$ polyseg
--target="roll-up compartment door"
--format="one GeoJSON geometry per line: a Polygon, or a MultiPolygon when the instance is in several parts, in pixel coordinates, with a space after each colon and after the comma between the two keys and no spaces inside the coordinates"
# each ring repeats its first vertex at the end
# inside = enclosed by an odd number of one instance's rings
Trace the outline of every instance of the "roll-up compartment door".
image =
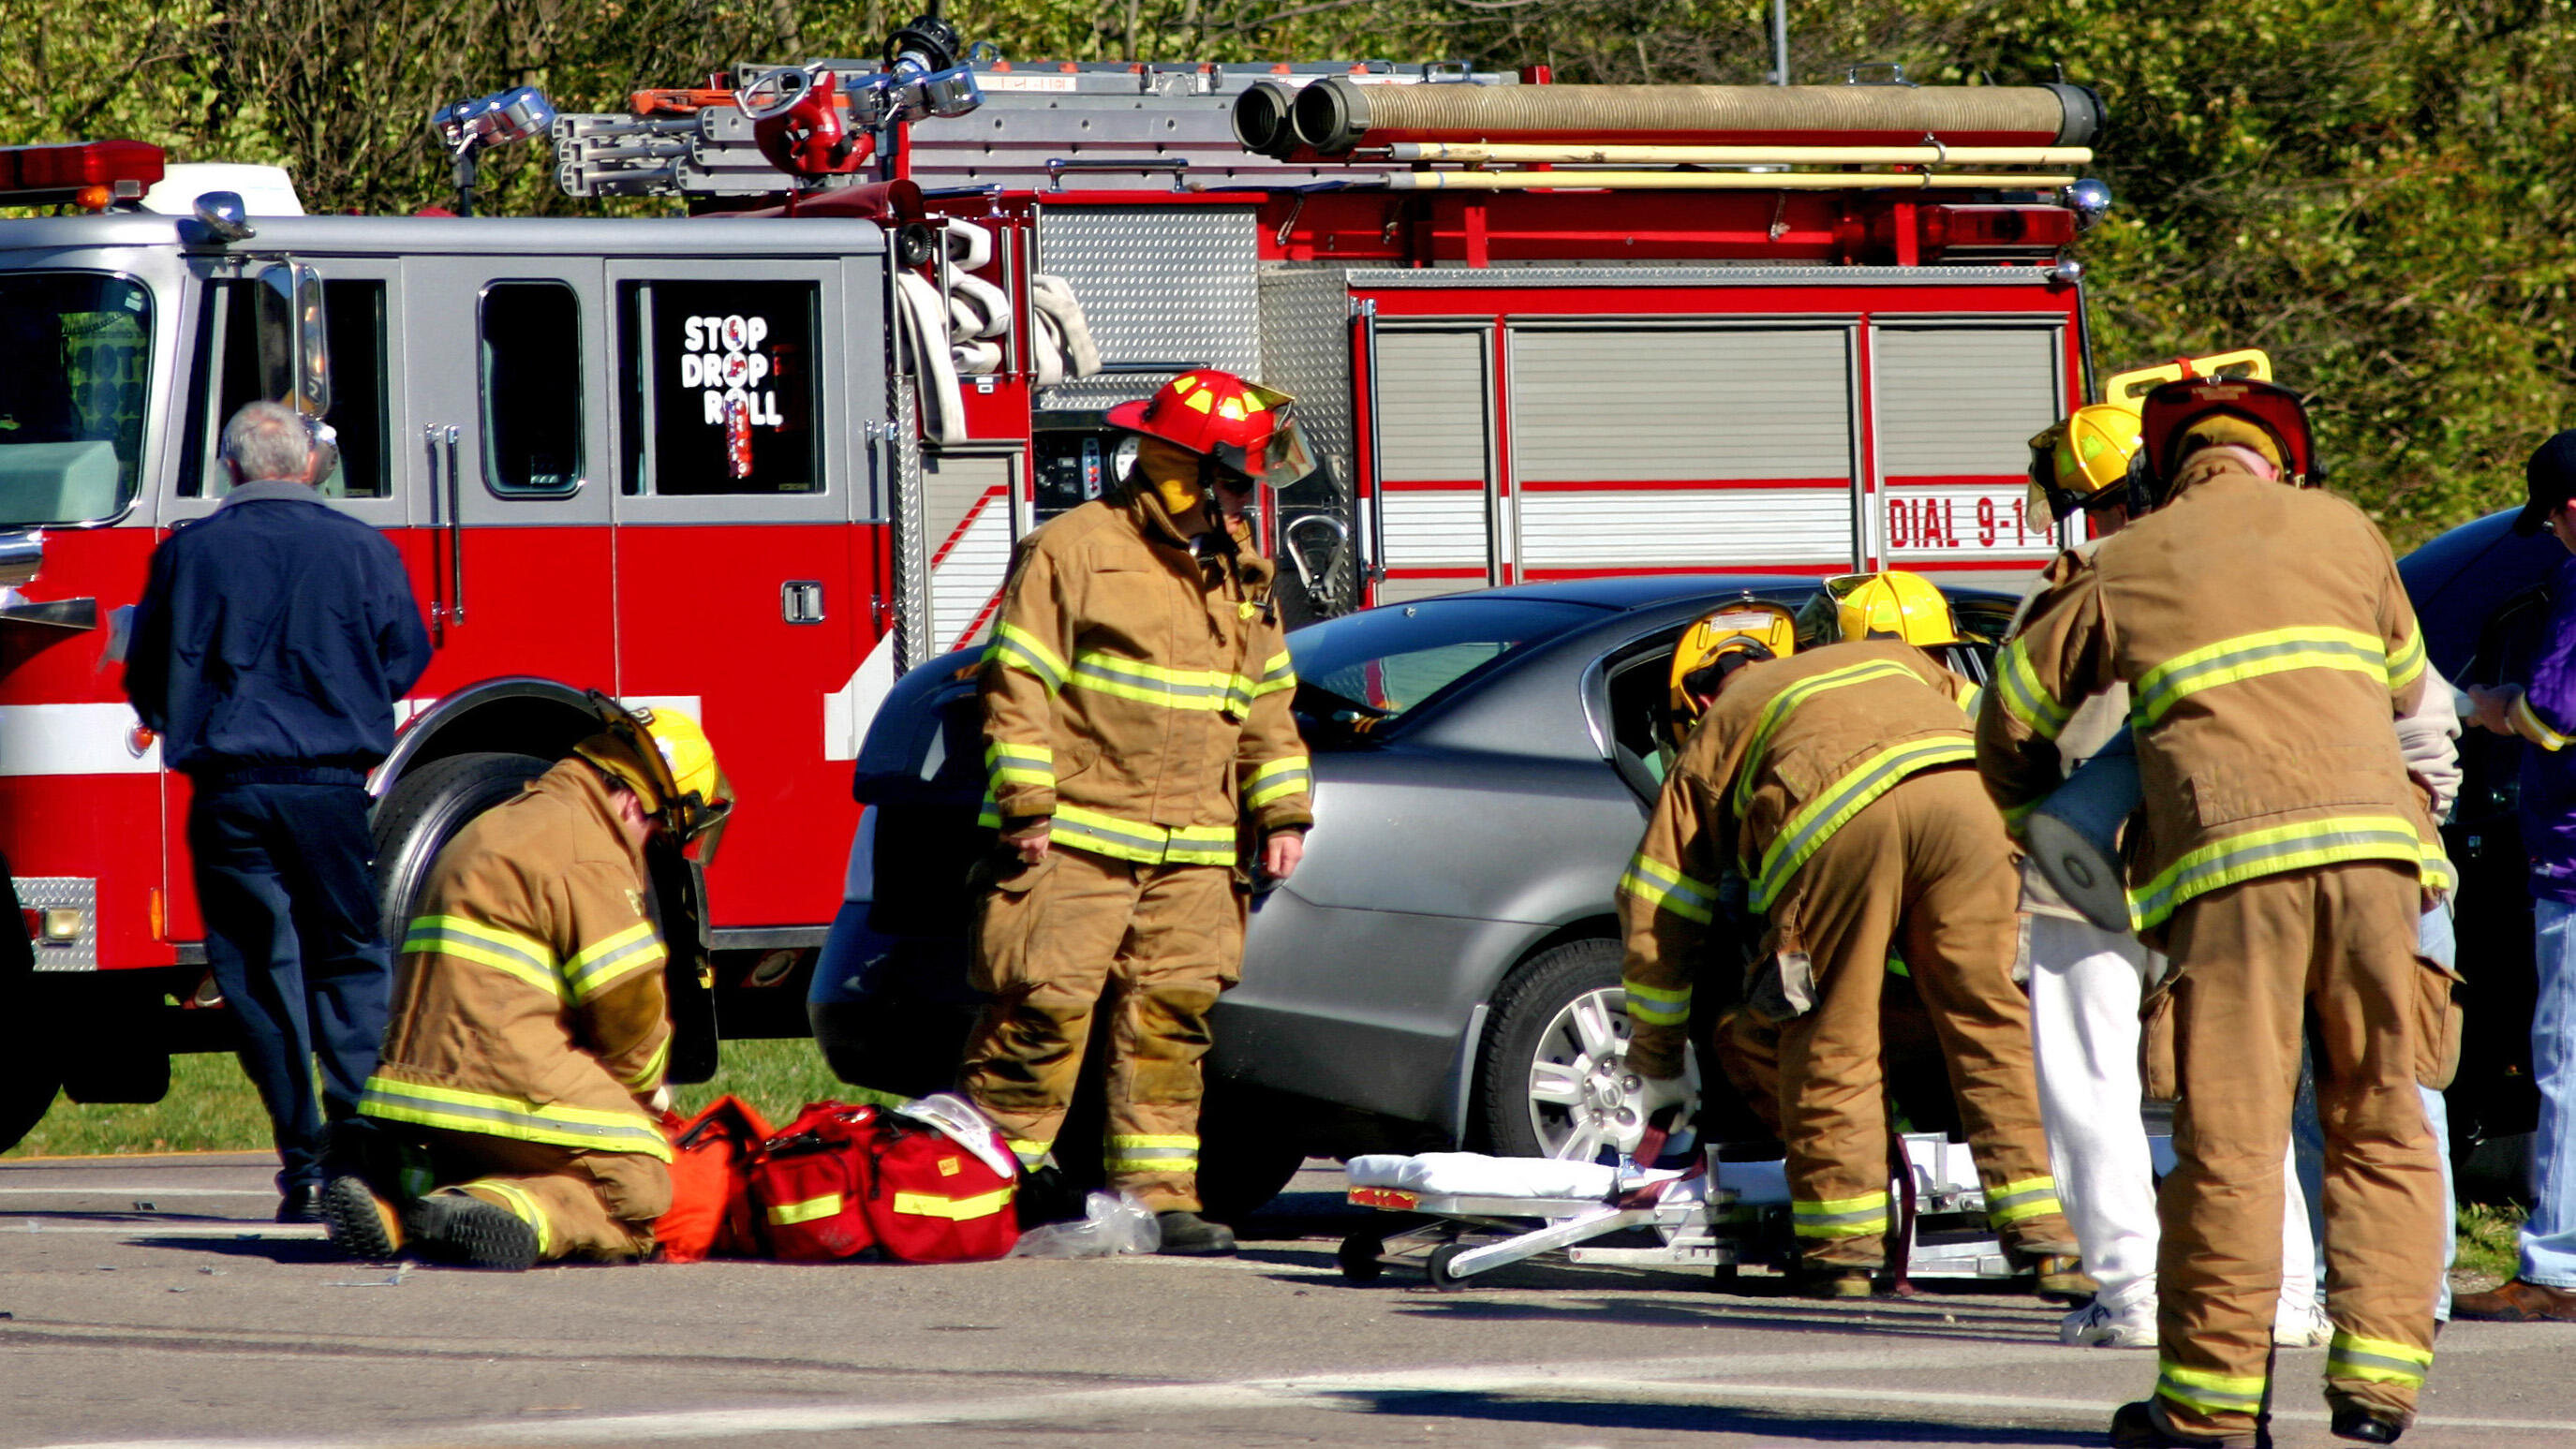
{"type": "Polygon", "coordinates": [[[1963,565],[1992,560],[2046,560],[2059,546],[2058,532],[2044,512],[2033,517],[2026,502],[2028,440],[2059,417],[2065,400],[2060,329],[2034,326],[1881,325],[1873,333],[1873,365],[1882,507],[1880,551],[1892,566],[1963,565]]]}
{"type": "Polygon", "coordinates": [[[1518,556],[1524,578],[1756,565],[1842,566],[1854,554],[1854,408],[1850,326],[1798,327],[1512,327],[1509,377],[1512,480],[1518,517],[1518,556]]]}
{"type": "Polygon", "coordinates": [[[1378,428],[1377,489],[1378,564],[1385,570],[1375,595],[1380,604],[1495,583],[1491,520],[1493,488],[1489,332],[1482,328],[1413,329],[1389,327],[1380,332],[1377,344],[1379,377],[1375,389],[1378,428]]]}
{"type": "Polygon", "coordinates": [[[936,652],[963,647],[981,634],[997,612],[1011,557],[1014,538],[1010,486],[1020,466],[1017,453],[965,454],[950,452],[924,458],[923,485],[931,599],[936,652]]]}

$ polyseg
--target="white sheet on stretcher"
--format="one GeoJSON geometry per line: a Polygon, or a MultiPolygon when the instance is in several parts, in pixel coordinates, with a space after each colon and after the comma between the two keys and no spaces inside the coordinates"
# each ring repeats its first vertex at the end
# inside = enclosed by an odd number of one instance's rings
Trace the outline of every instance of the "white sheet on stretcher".
{"type": "Polygon", "coordinates": [[[1609,1165],[1538,1158],[1499,1157],[1470,1153],[1431,1153],[1416,1155],[1377,1154],[1354,1157],[1348,1161],[1348,1183],[1354,1187],[1386,1187],[1427,1194],[1535,1199],[1605,1200],[1618,1191],[1682,1176],[1677,1169],[1623,1174],[1609,1165]]]}

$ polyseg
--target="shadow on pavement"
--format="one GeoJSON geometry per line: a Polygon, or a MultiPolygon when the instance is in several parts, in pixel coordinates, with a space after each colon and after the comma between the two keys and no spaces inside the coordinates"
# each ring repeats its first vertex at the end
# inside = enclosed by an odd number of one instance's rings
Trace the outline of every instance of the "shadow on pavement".
{"type": "Polygon", "coordinates": [[[260,1257],[283,1265],[344,1264],[358,1269],[366,1266],[351,1261],[326,1240],[314,1238],[220,1238],[189,1236],[154,1236],[147,1233],[123,1240],[133,1246],[235,1257],[260,1257]]]}
{"type": "Polygon", "coordinates": [[[1383,1414],[1579,1427],[1746,1435],[1766,1443],[1905,1443],[2053,1446],[2093,1446],[2103,1442],[2101,1430],[2003,1425],[1964,1418],[1908,1421],[1859,1415],[1839,1418],[1813,1412],[1736,1406],[1686,1406],[1568,1400],[1544,1400],[1457,1393],[1394,1393],[1352,1396],[1383,1414]]]}

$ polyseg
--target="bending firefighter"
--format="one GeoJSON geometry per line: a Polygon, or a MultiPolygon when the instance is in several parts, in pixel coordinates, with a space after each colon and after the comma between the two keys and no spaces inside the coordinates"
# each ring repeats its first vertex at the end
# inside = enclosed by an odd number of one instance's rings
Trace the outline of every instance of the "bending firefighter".
{"type": "Polygon", "coordinates": [[[1023,541],[981,681],[992,795],[985,820],[1001,831],[1000,871],[975,923],[973,983],[991,997],[966,1050],[962,1084],[1034,1172],[1049,1167],[1099,1002],[1111,1000],[1105,1160],[1110,1182],[1158,1211],[1165,1253],[1230,1253],[1232,1234],[1198,1216],[1199,1112],[1211,1009],[1239,974],[1246,910],[1237,829],[1248,818],[1261,835],[1260,864],[1275,879],[1294,871],[1311,818],[1308,761],[1289,709],[1295,682],[1271,593],[1273,566],[1254,555],[1242,514],[1255,486],[1286,487],[1313,467],[1285,396],[1211,369],[1183,374],[1148,400],[1113,409],[1110,422],[1141,434],[1138,456],[1121,492],[1055,518],[1023,541]]]}
{"type": "Polygon", "coordinates": [[[362,1098],[364,1176],[341,1177],[326,1187],[324,1206],[333,1241],[355,1257],[381,1259],[406,1251],[436,1260],[512,1270],[567,1256],[629,1262],[653,1251],[652,1223],[671,1205],[670,1151],[654,1114],[671,1040],[663,975],[667,952],[646,909],[646,844],[661,835],[711,851],[731,795],[705,735],[691,719],[672,710],[630,711],[593,694],[604,727],[519,795],[475,819],[440,853],[404,941],[384,1055],[362,1098]]]}
{"type": "Polygon", "coordinates": [[[2040,1270],[2043,1292],[2077,1292],[2082,1282],[2050,1173],[2031,1077],[2027,1008],[2013,979],[2015,879],[2010,842],[1970,769],[1974,750],[1961,702],[1973,687],[1923,652],[1957,640],[1944,600],[1920,577],[1891,575],[1851,588],[1855,633],[1887,632],[1783,657],[1751,633],[1720,644],[1718,697],[1684,748],[1617,894],[1627,946],[1624,976],[1633,1034],[1626,1059],[1645,1080],[1640,1107],[1646,1117],[1688,1098],[1681,1071],[1696,977],[1712,943],[1724,877],[1741,874],[1748,910],[1762,918],[1759,954],[1744,983],[1743,1008],[1777,1028],[1776,1094],[1797,1238],[1810,1288],[1836,1296],[1867,1296],[1893,1226],[1889,1111],[1881,1066],[1880,1001],[1891,958],[1904,960],[1933,1019],[1987,1198],[1989,1219],[2008,1249],[2040,1270]]]}
{"type": "Polygon", "coordinates": [[[2442,1218],[2441,1181],[2418,1081],[2435,1082],[2451,982],[2414,952],[2423,900],[2449,878],[2391,726],[2416,706],[2426,677],[2423,643],[2385,541],[2357,508],[2300,485],[2314,472],[2305,417],[2295,393],[2262,381],[2171,381],[2147,395],[2141,424],[2148,472],[2165,501],[2089,553],[2060,556],[2002,654],[1979,720],[1979,762],[1995,801],[2017,822],[2060,782],[2060,744],[2078,704],[2115,682],[2127,685],[2145,803],[2143,837],[2129,849],[2131,912],[2145,940],[2175,963],[2149,1013],[2171,1020],[2179,1101],[2172,1140],[2178,1164],[2162,1185],[2157,1276],[2160,1371],[2152,1399],[2124,1406],[2111,1426],[2117,1444],[2253,1445],[2266,1437],[2291,1109],[2307,1030],[2325,1139],[2331,1331],[2324,1385],[2336,1435],[2391,1443],[2408,1424],[2429,1362],[2442,1218]]]}

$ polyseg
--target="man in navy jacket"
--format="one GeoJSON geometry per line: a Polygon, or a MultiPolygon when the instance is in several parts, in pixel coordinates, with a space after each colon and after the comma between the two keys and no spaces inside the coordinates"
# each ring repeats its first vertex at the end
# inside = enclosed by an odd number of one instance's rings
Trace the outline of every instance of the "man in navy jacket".
{"type": "Polygon", "coordinates": [[[187,828],[211,969],[243,1033],[242,1060],[269,1112],[281,1161],[279,1221],[315,1221],[326,1125],[353,1116],[386,1028],[392,967],[379,931],[365,779],[394,743],[394,705],[426,669],[431,649],[397,550],[370,526],[329,509],[311,485],[330,465],[330,451],[292,408],[258,401],[241,408],[223,429],[222,456],[235,486],[215,514],[176,532],[156,549],[129,650],[125,686],[140,719],[161,736],[165,763],[189,776],[195,789],[187,828]],[[318,1055],[324,1085],[317,1103],[312,1061],[318,1055]]]}

